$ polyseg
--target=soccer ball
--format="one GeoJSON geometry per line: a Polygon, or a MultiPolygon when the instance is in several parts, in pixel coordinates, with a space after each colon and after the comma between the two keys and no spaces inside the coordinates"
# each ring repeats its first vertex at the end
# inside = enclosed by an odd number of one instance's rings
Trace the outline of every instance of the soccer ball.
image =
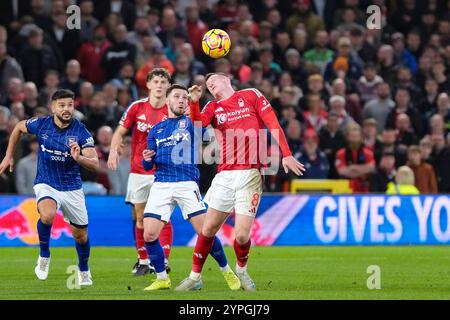
{"type": "Polygon", "coordinates": [[[212,29],[204,34],[202,41],[202,48],[205,53],[209,56],[214,59],[224,57],[230,50],[231,45],[231,41],[229,35],[224,31],[220,29],[212,29]]]}

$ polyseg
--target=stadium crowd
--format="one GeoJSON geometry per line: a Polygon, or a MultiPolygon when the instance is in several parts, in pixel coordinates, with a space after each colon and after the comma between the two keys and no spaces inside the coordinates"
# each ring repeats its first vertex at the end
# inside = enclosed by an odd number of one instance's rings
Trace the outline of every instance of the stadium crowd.
{"type": "MultiPolygon", "coordinates": [[[[119,169],[113,173],[106,166],[112,133],[130,102],[147,95],[145,84],[147,74],[153,67],[164,67],[172,74],[173,82],[189,86],[195,84],[204,85],[206,72],[223,72],[229,74],[236,89],[251,87],[259,89],[270,101],[279,118],[294,156],[308,168],[303,179],[350,179],[353,192],[385,192],[388,182],[394,181],[398,167],[406,165],[414,172],[416,187],[423,193],[450,192],[450,0],[375,0],[371,1],[355,0],[258,0],[139,0],[131,1],[79,0],[6,0],[0,2],[0,160],[4,156],[10,132],[19,120],[50,114],[49,98],[57,88],[68,88],[76,93],[76,117],[82,120],[95,137],[101,165],[98,173],[83,171],[84,189],[89,194],[124,194],[130,165],[130,139],[125,139],[119,169]],[[229,32],[233,48],[225,58],[214,60],[202,53],[201,36],[211,28],[220,28],[229,32]],[[81,12],[81,29],[68,29],[66,8],[72,4],[79,4],[81,12]],[[381,14],[381,29],[368,29],[366,9],[371,4],[379,5],[381,14]]],[[[32,194],[39,146],[36,140],[24,139],[16,155],[15,173],[0,175],[0,193],[32,194]]],[[[277,175],[266,176],[265,191],[283,191],[292,177],[281,171],[277,175]]],[[[215,171],[214,166],[201,165],[201,192],[207,189],[215,171]]],[[[201,101],[202,106],[212,98],[206,91],[201,101]]]]}

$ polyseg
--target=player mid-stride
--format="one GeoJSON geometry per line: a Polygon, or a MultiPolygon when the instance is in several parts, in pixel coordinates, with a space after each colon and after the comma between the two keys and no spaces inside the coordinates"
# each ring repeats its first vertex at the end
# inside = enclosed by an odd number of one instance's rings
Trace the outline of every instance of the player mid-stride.
{"type": "Polygon", "coordinates": [[[91,135],[82,123],[73,118],[74,106],[74,92],[62,89],[56,91],[52,96],[52,109],[53,115],[41,118],[33,118],[19,122],[14,129],[10,137],[5,157],[0,165],[0,175],[9,167],[12,172],[14,163],[13,158],[14,151],[22,133],[29,133],[37,136],[39,144],[38,162],[34,188],[36,195],[37,206],[40,216],[37,225],[40,247],[40,252],[35,272],[39,280],[46,280],[48,276],[50,263],[50,237],[53,220],[57,210],[61,208],[65,219],[70,223],[71,231],[76,243],[76,249],[79,261],[79,285],[88,286],[93,284],[91,275],[88,265],[90,250],[88,235],[88,219],[80,172],[80,165],[89,170],[96,171],[99,165],[97,154],[94,148],[94,141],[91,135]]]}
{"type": "MultiPolygon", "coordinates": [[[[184,115],[188,107],[188,91],[184,86],[174,84],[167,91],[167,99],[169,118],[153,127],[148,136],[148,148],[143,151],[143,166],[147,171],[156,166],[155,181],[151,189],[148,201],[144,211],[144,237],[148,253],[156,272],[157,278],[151,285],[143,290],[155,290],[168,289],[172,286],[170,279],[166,272],[164,264],[164,252],[158,238],[165,224],[169,221],[175,206],[179,205],[184,218],[189,220],[197,233],[201,232],[206,210],[198,188],[199,172],[195,159],[196,150],[195,141],[201,141],[201,137],[194,139],[195,132],[191,119],[184,115]]],[[[209,252],[217,262],[230,289],[235,290],[240,289],[241,285],[239,280],[229,266],[222,246],[218,237],[213,237],[211,245],[212,251],[205,252],[206,256],[209,252]]],[[[200,280],[191,289],[198,290],[202,288],[202,284],[200,280]]]]}
{"type": "MultiPolygon", "coordinates": [[[[148,97],[144,99],[138,100],[132,103],[125,112],[113,136],[108,161],[108,167],[113,170],[117,169],[119,157],[119,148],[125,135],[132,127],[132,151],[131,172],[128,180],[126,202],[133,205],[132,211],[133,215],[136,248],[138,253],[138,260],[132,271],[137,276],[142,276],[152,271],[148,261],[148,257],[143,236],[143,218],[144,208],[147,202],[150,190],[154,181],[154,170],[145,171],[142,165],[142,151],[146,148],[148,133],[153,126],[167,118],[166,93],[167,88],[170,86],[171,78],[167,70],[160,68],[155,68],[147,75],[147,81],[148,97]]],[[[170,222],[165,225],[160,238],[167,259],[169,259],[173,235],[172,225],[170,222]]]]}
{"type": "Polygon", "coordinates": [[[204,200],[209,205],[203,226],[198,238],[194,249],[192,270],[190,276],[181,282],[175,290],[180,291],[186,291],[195,289],[201,281],[201,272],[206,259],[213,245],[215,235],[233,210],[235,210],[235,233],[234,250],[237,258],[236,273],[244,290],[249,291],[256,290],[255,284],[247,272],[247,262],[251,245],[250,234],[262,193],[261,161],[258,156],[260,144],[264,143],[259,132],[265,127],[269,128],[271,134],[281,148],[282,156],[282,164],[285,171],[291,170],[299,176],[305,170],[304,166],[293,158],[284,134],[268,100],[257,89],[246,89],[239,91],[234,90],[229,79],[225,74],[215,73],[206,75],[206,87],[211,92],[215,99],[207,104],[200,114],[198,100],[201,95],[201,88],[197,86],[190,87],[191,109],[191,117],[195,120],[201,121],[203,128],[210,124],[222,135],[222,158],[218,168],[218,173],[213,180],[204,200]],[[226,135],[242,132],[255,133],[254,138],[235,143],[236,135],[230,137],[226,135]]]}

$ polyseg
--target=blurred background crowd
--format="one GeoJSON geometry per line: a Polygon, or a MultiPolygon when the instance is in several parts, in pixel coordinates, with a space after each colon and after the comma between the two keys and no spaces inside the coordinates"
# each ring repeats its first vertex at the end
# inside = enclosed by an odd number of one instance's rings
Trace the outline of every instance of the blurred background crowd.
{"type": "MultiPolygon", "coordinates": [[[[95,138],[102,167],[98,173],[83,172],[85,192],[93,194],[124,194],[130,165],[130,138],[125,139],[119,170],[111,173],[106,166],[112,133],[130,102],[147,95],[145,84],[146,75],[153,67],[164,67],[172,74],[173,82],[189,86],[193,84],[203,85],[206,72],[224,72],[230,75],[236,89],[257,87],[269,100],[278,116],[294,156],[307,166],[305,179],[349,179],[353,192],[385,192],[387,184],[394,179],[400,166],[408,166],[414,174],[416,187],[423,193],[450,192],[450,0],[336,0],[219,0],[95,0],[1,0],[0,5],[0,160],[4,156],[10,132],[18,121],[32,117],[49,115],[49,98],[56,88],[72,89],[76,95],[76,117],[84,122],[95,138]],[[231,52],[224,58],[213,60],[202,53],[201,36],[211,28],[222,28],[228,32],[232,41],[231,52]],[[366,8],[374,3],[380,7],[382,29],[368,30],[366,8]],[[81,29],[68,29],[66,8],[72,4],[79,5],[81,12],[81,29]]],[[[38,147],[36,139],[25,138],[17,151],[15,173],[0,175],[0,193],[32,194],[38,147]]],[[[292,176],[281,173],[265,178],[265,191],[287,191],[292,176]]],[[[201,165],[201,191],[206,190],[215,172],[214,166],[201,165]]],[[[206,92],[200,103],[205,104],[212,97],[206,92]]]]}

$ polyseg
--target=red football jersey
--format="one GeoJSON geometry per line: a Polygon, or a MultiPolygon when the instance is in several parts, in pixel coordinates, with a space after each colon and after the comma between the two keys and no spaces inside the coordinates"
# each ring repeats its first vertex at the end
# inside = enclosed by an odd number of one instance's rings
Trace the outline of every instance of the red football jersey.
{"type": "Polygon", "coordinates": [[[133,128],[131,146],[132,150],[131,169],[131,173],[144,174],[154,174],[155,168],[150,171],[145,171],[142,164],[143,156],[142,157],[143,150],[147,148],[147,138],[151,128],[160,122],[166,120],[168,115],[167,104],[160,108],[155,108],[150,105],[148,97],[144,99],[138,100],[132,103],[124,113],[119,123],[119,124],[128,129],[133,128]]]}
{"type": "MultiPolygon", "coordinates": [[[[217,138],[218,143],[222,145],[221,154],[222,160],[218,167],[218,171],[227,170],[240,170],[261,167],[261,156],[266,157],[268,147],[266,143],[267,132],[259,130],[266,126],[272,133],[276,131],[281,149],[284,157],[291,155],[285,136],[281,128],[269,102],[257,89],[245,89],[235,92],[230,98],[223,100],[215,100],[206,104],[201,114],[194,116],[195,120],[201,118],[202,126],[206,127],[210,124],[218,131],[217,138]]],[[[196,108],[191,105],[191,112],[196,112],[196,108]]]]}

